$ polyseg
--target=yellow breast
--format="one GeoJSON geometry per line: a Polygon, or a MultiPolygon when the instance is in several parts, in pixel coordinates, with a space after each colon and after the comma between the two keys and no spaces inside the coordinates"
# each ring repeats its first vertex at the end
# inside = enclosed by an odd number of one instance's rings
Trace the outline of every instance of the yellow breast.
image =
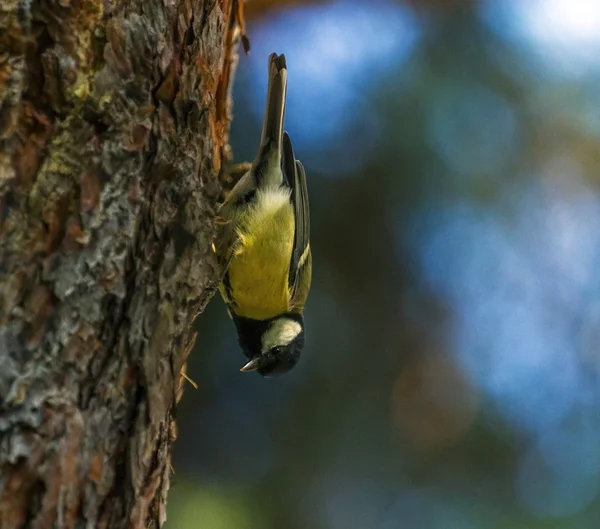
{"type": "Polygon", "coordinates": [[[257,192],[255,202],[241,217],[236,228],[240,243],[233,256],[228,269],[228,277],[236,313],[241,316],[256,319],[268,319],[290,310],[290,294],[288,286],[288,275],[294,237],[294,214],[289,198],[289,190],[280,189],[257,192]]]}

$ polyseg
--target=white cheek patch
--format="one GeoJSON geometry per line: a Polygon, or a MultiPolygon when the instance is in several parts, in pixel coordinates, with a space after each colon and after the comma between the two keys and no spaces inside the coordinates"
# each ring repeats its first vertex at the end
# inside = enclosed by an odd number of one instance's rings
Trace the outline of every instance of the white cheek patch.
{"type": "Polygon", "coordinates": [[[274,321],[268,330],[262,335],[262,344],[261,353],[264,354],[274,347],[287,345],[293,341],[298,336],[302,330],[301,326],[298,322],[291,319],[282,317],[274,321]]]}

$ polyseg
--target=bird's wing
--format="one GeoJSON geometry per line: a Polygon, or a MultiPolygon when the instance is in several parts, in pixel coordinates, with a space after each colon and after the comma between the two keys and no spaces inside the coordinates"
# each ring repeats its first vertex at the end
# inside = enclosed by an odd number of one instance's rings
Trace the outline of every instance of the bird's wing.
{"type": "Polygon", "coordinates": [[[217,225],[215,241],[215,252],[223,273],[225,274],[235,250],[238,237],[236,228],[239,212],[247,202],[249,202],[254,197],[256,190],[256,185],[252,173],[249,171],[243,176],[228,194],[224,202],[219,208],[217,215],[217,225]]]}
{"type": "Polygon", "coordinates": [[[292,305],[298,307],[303,306],[308,292],[312,264],[310,250],[310,218],[306,175],[302,164],[295,159],[290,137],[285,131],[283,137],[283,173],[287,184],[291,189],[291,199],[295,216],[295,228],[293,248],[290,261],[288,283],[292,297],[292,305]]]}

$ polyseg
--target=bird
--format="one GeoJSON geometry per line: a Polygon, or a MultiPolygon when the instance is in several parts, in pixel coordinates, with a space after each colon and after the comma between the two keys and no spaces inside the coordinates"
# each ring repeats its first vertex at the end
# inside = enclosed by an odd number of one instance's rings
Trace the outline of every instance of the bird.
{"type": "Polygon", "coordinates": [[[296,159],[289,134],[284,129],[284,121],[287,86],[287,67],[285,55],[273,53],[269,56],[267,98],[260,144],[252,165],[227,195],[217,212],[218,227],[214,250],[223,270],[219,290],[235,325],[239,344],[248,361],[240,370],[244,372],[256,371],[264,377],[273,377],[290,371],[297,363],[305,344],[305,329],[303,312],[310,288],[312,275],[312,256],[310,244],[310,224],[309,203],[305,170],[301,162],[296,159]]]}

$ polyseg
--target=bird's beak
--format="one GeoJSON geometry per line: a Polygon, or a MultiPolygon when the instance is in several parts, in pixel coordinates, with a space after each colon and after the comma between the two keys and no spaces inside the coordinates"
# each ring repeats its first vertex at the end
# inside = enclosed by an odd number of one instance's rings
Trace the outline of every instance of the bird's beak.
{"type": "Polygon", "coordinates": [[[248,372],[257,370],[259,366],[259,360],[260,359],[256,358],[252,360],[251,360],[240,369],[241,372],[248,372]]]}

